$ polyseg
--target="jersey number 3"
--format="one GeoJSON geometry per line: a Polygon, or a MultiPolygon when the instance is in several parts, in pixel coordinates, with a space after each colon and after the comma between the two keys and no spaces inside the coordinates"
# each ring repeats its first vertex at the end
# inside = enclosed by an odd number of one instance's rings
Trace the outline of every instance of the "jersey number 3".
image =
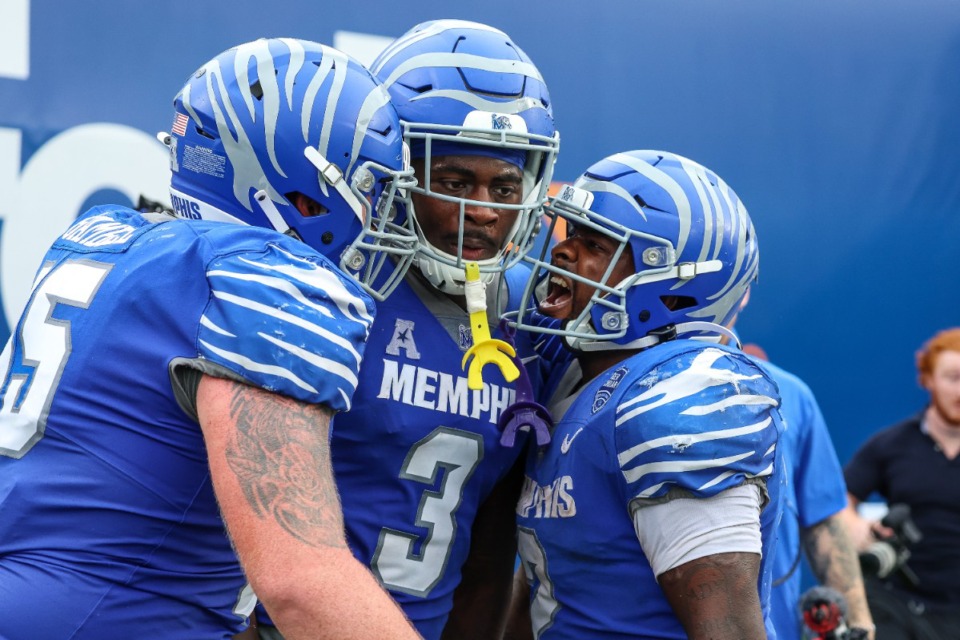
{"type": "Polygon", "coordinates": [[[71,322],[52,317],[58,304],[87,309],[112,265],[87,261],[68,261],[54,268],[46,268],[39,273],[36,286],[14,333],[10,338],[0,358],[0,399],[0,455],[19,459],[43,436],[53,396],[72,351],[71,322]]]}
{"type": "Polygon", "coordinates": [[[375,572],[386,588],[424,598],[439,581],[448,560],[455,534],[455,512],[461,503],[464,485],[472,475],[483,455],[482,436],[445,427],[440,427],[412,447],[401,470],[401,478],[431,485],[435,483],[439,469],[443,467],[445,471],[438,491],[425,491],[421,500],[415,524],[428,530],[418,553],[414,549],[419,537],[408,533],[385,528],[381,531],[377,550],[372,563],[375,572]]]}

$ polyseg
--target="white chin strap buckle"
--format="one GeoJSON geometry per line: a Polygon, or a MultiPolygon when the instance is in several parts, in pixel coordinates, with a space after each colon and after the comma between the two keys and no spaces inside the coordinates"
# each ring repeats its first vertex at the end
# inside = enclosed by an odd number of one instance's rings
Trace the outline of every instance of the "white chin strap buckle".
{"type": "Polygon", "coordinates": [[[683,280],[687,280],[691,279],[697,275],[719,271],[722,267],[722,263],[719,259],[701,262],[693,262],[679,263],[676,267],[676,277],[683,280]]]}
{"type": "Polygon", "coordinates": [[[339,167],[326,159],[316,148],[308,146],[304,148],[304,155],[318,170],[322,178],[328,185],[332,186],[350,207],[360,221],[364,223],[365,210],[347,185],[343,173],[339,167]]]}

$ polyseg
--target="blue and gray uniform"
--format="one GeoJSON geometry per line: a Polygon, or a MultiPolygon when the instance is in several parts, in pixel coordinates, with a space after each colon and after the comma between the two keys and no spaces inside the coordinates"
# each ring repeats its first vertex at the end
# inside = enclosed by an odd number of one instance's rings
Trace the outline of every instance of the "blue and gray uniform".
{"type": "Polygon", "coordinates": [[[556,426],[550,446],[530,451],[523,494],[517,506],[521,556],[531,587],[531,614],[536,638],[686,638],[686,634],[660,588],[634,527],[633,510],[677,497],[708,498],[747,482],[764,486],[769,500],[761,513],[762,565],[758,588],[765,611],[769,596],[774,532],[780,513],[780,473],[770,480],[772,471],[782,463],[776,444],[781,427],[776,384],[745,355],[728,348],[691,340],[675,340],[635,354],[587,383],[556,426]]]}
{"type": "Polygon", "coordinates": [[[779,640],[801,640],[803,624],[799,609],[801,582],[800,564],[802,552],[800,533],[839,512],[846,506],[846,488],[841,467],[822,414],[813,394],[807,385],[798,378],[770,363],[760,361],[759,365],[776,381],[782,398],[781,412],[784,420],[785,428],[780,447],[783,452],[787,470],[787,488],[784,499],[783,516],[778,532],[777,552],[774,561],[774,581],[771,596],[771,610],[779,640]]]}
{"type": "Polygon", "coordinates": [[[254,602],[224,529],[212,488],[205,445],[185,378],[173,370],[202,371],[336,410],[349,409],[374,309],[371,299],[309,246],[271,231],[241,225],[159,218],[120,207],[98,207],[81,216],[52,246],[37,277],[32,295],[0,361],[0,514],[0,637],[60,640],[94,638],[228,638],[244,629],[254,602]]]}
{"type": "MultiPolygon", "coordinates": [[[[386,301],[378,304],[378,316],[371,333],[353,409],[334,419],[332,449],[333,467],[342,499],[349,544],[356,556],[370,567],[426,639],[440,637],[471,545],[471,529],[478,509],[522,454],[525,438],[520,438],[512,449],[501,445],[497,419],[516,397],[515,384],[506,382],[495,364],[483,368],[483,390],[470,390],[461,364],[465,351],[472,344],[468,314],[449,299],[422,284],[410,275],[386,301]]],[[[530,336],[518,336],[517,355],[528,363],[534,388],[543,387],[530,336]]],[[[518,277],[507,279],[518,297],[526,276],[525,269],[518,277]]],[[[496,330],[492,337],[503,338],[496,330]]]]}

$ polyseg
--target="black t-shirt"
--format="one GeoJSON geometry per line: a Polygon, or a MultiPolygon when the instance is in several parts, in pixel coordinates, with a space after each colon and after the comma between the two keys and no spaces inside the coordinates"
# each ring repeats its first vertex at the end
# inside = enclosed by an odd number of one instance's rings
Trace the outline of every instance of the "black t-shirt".
{"type": "MultiPolygon", "coordinates": [[[[923,534],[923,539],[909,548],[912,554],[906,564],[919,576],[920,584],[916,592],[932,603],[960,605],[960,456],[950,461],[930,436],[920,430],[922,414],[876,433],[861,446],[843,470],[849,493],[863,501],[874,492],[879,493],[890,505],[902,503],[910,506],[912,519],[923,534]]],[[[899,576],[893,578],[901,588],[908,588],[906,582],[899,576]]]]}

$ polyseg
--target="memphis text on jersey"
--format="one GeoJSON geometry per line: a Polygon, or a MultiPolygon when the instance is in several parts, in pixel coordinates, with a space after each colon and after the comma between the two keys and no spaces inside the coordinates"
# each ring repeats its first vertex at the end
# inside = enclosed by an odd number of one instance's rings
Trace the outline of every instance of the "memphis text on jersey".
{"type": "Polygon", "coordinates": [[[573,478],[567,474],[557,478],[548,485],[540,485],[528,476],[524,478],[524,485],[516,511],[521,517],[542,518],[567,518],[576,516],[577,510],[573,494],[573,478]]]}
{"type": "MultiPolygon", "coordinates": [[[[383,358],[383,371],[378,398],[390,400],[425,409],[476,419],[485,419],[496,425],[501,413],[515,401],[515,389],[485,381],[481,390],[470,390],[467,385],[467,377],[387,358],[383,358]]],[[[402,351],[408,360],[420,360],[420,354],[413,340],[413,322],[397,319],[394,336],[386,350],[387,355],[399,356],[402,351]]]]}

